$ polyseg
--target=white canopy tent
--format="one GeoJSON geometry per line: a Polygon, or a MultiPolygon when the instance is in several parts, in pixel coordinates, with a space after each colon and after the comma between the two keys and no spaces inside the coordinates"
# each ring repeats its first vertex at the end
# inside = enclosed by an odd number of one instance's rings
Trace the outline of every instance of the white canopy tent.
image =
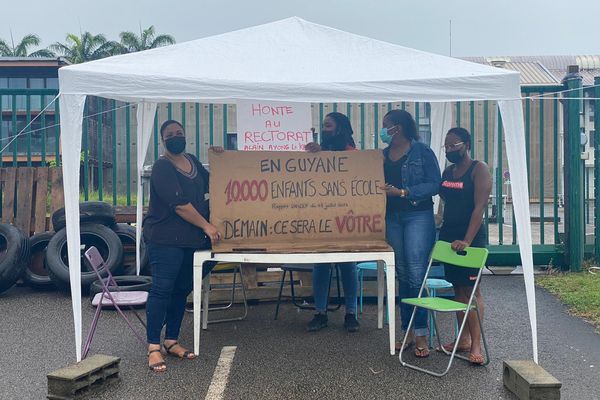
{"type": "MultiPolygon", "coordinates": [[[[360,102],[365,103],[405,101],[428,102],[432,103],[432,146],[441,160],[443,138],[451,123],[450,101],[497,100],[504,125],[507,155],[510,171],[524,171],[526,167],[524,129],[518,73],[424,52],[345,32],[294,17],[267,24],[170,46],[64,67],[59,70],[61,127],[63,150],[63,168],[67,233],[77,361],[81,360],[82,320],[81,315],[79,202],[79,171],[83,110],[86,96],[93,95],[137,104],[137,133],[138,199],[141,199],[141,173],[151,135],[157,102],[173,102],[234,103],[240,99],[306,102],[360,102]]],[[[527,176],[521,173],[511,174],[515,215],[528,302],[533,344],[533,358],[537,363],[537,331],[527,176]]],[[[141,222],[142,204],[137,203],[137,219],[141,222]]],[[[140,238],[141,227],[138,223],[137,232],[140,238]]]]}

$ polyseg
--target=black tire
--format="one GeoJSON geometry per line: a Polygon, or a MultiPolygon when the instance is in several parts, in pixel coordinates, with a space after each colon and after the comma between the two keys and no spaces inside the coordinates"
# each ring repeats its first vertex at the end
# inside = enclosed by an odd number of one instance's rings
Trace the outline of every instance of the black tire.
{"type": "MultiPolygon", "coordinates": [[[[113,286],[109,286],[109,291],[113,292],[117,291],[145,291],[149,292],[151,287],[152,278],[148,276],[139,276],[133,275],[131,276],[120,276],[114,277],[118,287],[113,286]]],[[[92,301],[95,295],[102,291],[101,281],[97,280],[90,285],[89,297],[90,295],[90,301],[92,301]]]]}
{"type": "MultiPolygon", "coordinates": [[[[92,223],[110,226],[115,225],[115,212],[113,206],[108,203],[92,201],[93,202],[85,202],[80,204],[80,223],[92,223]]],[[[51,218],[53,227],[56,233],[66,227],[65,214],[65,209],[61,208],[53,213],[51,218]]]]}
{"type": "MultiPolygon", "coordinates": [[[[123,245],[123,254],[124,254],[122,267],[116,272],[120,275],[136,275],[136,250],[135,246],[136,242],[136,228],[126,223],[119,223],[112,227],[113,231],[118,235],[123,245]]],[[[141,264],[140,275],[150,276],[150,266],[145,244],[142,239],[140,248],[141,264]]]]}
{"type": "Polygon", "coordinates": [[[37,289],[53,289],[55,287],[48,273],[48,269],[46,263],[46,250],[49,242],[55,234],[54,232],[45,232],[43,233],[36,234],[29,238],[30,254],[30,260],[25,269],[22,277],[25,282],[30,286],[37,289]]]}
{"type": "MultiPolygon", "coordinates": [[[[113,273],[119,268],[122,262],[123,254],[123,248],[120,240],[116,233],[109,228],[105,226],[97,224],[83,224],[80,229],[82,249],[81,255],[82,257],[81,265],[82,269],[81,276],[81,286],[84,293],[88,291],[91,284],[97,277],[92,269],[83,260],[83,253],[92,246],[96,247],[102,256],[109,270],[113,273]]],[[[55,234],[48,244],[46,252],[46,258],[49,275],[52,280],[57,287],[62,290],[68,290],[70,287],[70,281],[67,254],[67,243],[66,230],[64,229],[55,234]]],[[[100,269],[100,273],[103,278],[107,275],[104,269],[100,269]]]]}
{"type": "Polygon", "coordinates": [[[12,225],[4,224],[0,224],[0,294],[12,287],[22,275],[25,268],[29,261],[29,244],[27,236],[20,230],[12,225]]]}

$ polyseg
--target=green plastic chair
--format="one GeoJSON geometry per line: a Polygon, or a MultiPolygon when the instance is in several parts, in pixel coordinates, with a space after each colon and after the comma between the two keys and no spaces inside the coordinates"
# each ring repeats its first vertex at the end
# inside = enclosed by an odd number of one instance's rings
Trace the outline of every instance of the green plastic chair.
{"type": "MultiPolygon", "coordinates": [[[[432,311],[433,320],[436,332],[439,332],[435,316],[436,312],[449,313],[472,310],[476,312],[480,324],[482,339],[486,357],[485,366],[489,363],[490,359],[481,319],[478,309],[473,302],[475,293],[480,281],[481,275],[487,259],[488,249],[469,247],[459,252],[453,251],[449,242],[437,241],[432,252],[428,268],[417,298],[408,298],[402,299],[402,303],[414,306],[410,321],[401,348],[405,348],[407,338],[413,324],[417,307],[432,311]],[[440,262],[466,268],[478,268],[479,270],[471,295],[467,304],[444,298],[434,297],[422,297],[431,266],[434,260],[440,262]]],[[[468,357],[456,354],[457,346],[450,352],[444,350],[438,333],[437,338],[439,346],[445,354],[451,356],[446,369],[441,373],[423,368],[406,362],[402,359],[403,351],[398,355],[401,365],[439,377],[446,375],[451,367],[454,357],[469,361],[468,357]]],[[[467,321],[466,315],[456,336],[456,343],[461,335],[467,321]]]]}

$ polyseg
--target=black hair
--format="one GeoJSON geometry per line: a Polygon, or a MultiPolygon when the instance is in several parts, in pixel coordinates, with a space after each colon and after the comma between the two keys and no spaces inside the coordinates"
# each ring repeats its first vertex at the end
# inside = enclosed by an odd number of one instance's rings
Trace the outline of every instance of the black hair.
{"type": "Polygon", "coordinates": [[[392,123],[394,125],[399,125],[402,129],[402,134],[409,140],[414,140],[418,141],[420,139],[417,131],[416,124],[414,119],[410,113],[404,110],[398,109],[393,110],[385,114],[384,118],[388,118],[392,123]]]}
{"type": "Polygon", "coordinates": [[[349,144],[353,147],[356,147],[353,137],[353,130],[349,118],[345,115],[341,113],[337,112],[332,112],[328,114],[327,113],[326,118],[328,117],[334,120],[336,125],[336,131],[335,135],[338,136],[338,135],[344,138],[345,144],[349,144]]]}
{"type": "Polygon", "coordinates": [[[447,133],[448,134],[453,134],[460,138],[461,141],[469,148],[471,148],[471,135],[465,128],[459,127],[455,127],[450,129],[447,133]]]}
{"type": "Polygon", "coordinates": [[[163,123],[160,128],[160,134],[161,138],[163,138],[163,134],[165,129],[170,125],[173,124],[177,124],[181,129],[185,131],[184,127],[183,126],[179,121],[174,120],[170,119],[172,120],[167,120],[164,122],[163,123]]]}

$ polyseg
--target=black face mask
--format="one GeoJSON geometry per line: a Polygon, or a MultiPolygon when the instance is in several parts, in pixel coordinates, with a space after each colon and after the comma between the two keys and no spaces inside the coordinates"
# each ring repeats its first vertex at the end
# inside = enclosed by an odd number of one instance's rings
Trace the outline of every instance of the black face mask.
{"type": "Polygon", "coordinates": [[[330,151],[339,151],[346,150],[348,143],[348,139],[342,135],[327,131],[323,132],[322,130],[321,135],[321,146],[323,150],[330,151]]]}
{"type": "Polygon", "coordinates": [[[164,141],[165,146],[168,151],[173,154],[178,154],[182,153],[185,149],[186,145],[186,138],[183,136],[176,136],[169,138],[164,141]]]}
{"type": "Polygon", "coordinates": [[[451,163],[456,164],[460,162],[464,157],[465,153],[464,153],[460,150],[456,151],[452,152],[446,153],[446,159],[451,163]]]}

